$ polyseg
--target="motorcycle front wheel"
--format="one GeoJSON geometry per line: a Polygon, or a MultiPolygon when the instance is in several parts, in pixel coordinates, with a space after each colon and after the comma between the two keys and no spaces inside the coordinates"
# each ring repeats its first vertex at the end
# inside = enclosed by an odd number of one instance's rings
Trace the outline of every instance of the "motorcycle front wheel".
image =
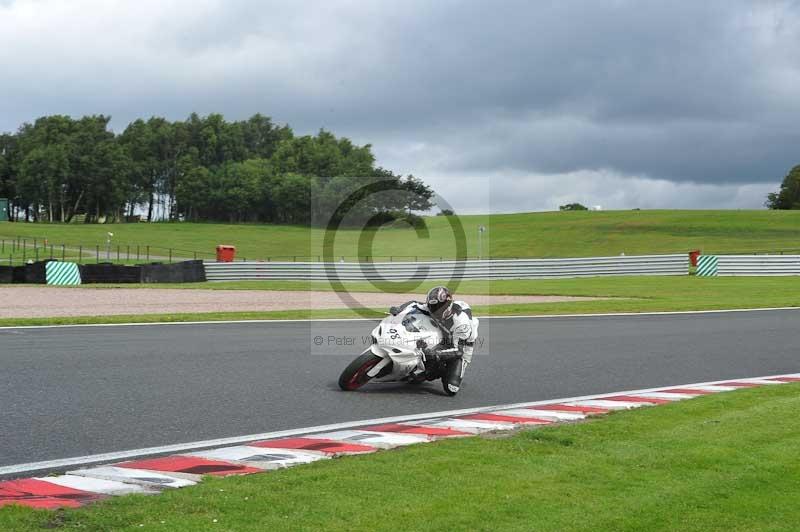
{"type": "Polygon", "coordinates": [[[444,394],[451,397],[456,395],[457,393],[450,390],[448,386],[447,380],[446,376],[441,379],[444,394]]]}
{"type": "Polygon", "coordinates": [[[352,391],[359,388],[371,380],[367,373],[383,359],[369,352],[361,355],[348,365],[340,375],[338,383],[341,389],[347,391],[352,391]]]}

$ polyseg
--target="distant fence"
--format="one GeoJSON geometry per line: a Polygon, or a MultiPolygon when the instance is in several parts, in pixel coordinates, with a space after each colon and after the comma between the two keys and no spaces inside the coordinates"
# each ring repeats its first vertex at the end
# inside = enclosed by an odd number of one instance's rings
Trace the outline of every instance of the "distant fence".
{"type": "Polygon", "coordinates": [[[57,243],[46,239],[15,236],[11,237],[0,235],[0,263],[11,265],[46,260],[74,261],[79,263],[116,261],[129,263],[158,261],[171,263],[192,260],[207,260],[215,257],[215,253],[159,246],[123,243],[57,243]]]}
{"type": "Polygon", "coordinates": [[[437,279],[502,279],[557,278],[630,275],[688,275],[689,263],[687,254],[667,255],[595,257],[562,259],[479,260],[469,261],[370,263],[264,262],[235,262],[227,263],[205,262],[206,277],[210,281],[268,280],[319,280],[338,279],[344,281],[384,280],[391,281],[437,279]]]}
{"type": "Polygon", "coordinates": [[[782,276],[800,275],[800,255],[701,255],[698,259],[697,275],[705,277],[714,276],[782,276]]]}

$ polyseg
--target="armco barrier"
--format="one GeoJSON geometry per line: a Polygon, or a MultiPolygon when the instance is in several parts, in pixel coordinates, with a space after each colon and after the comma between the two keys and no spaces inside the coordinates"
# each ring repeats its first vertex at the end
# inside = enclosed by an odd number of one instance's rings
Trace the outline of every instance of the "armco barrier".
{"type": "MultiPolygon", "coordinates": [[[[701,256],[701,260],[709,256],[709,263],[713,262],[713,258],[716,258],[716,273],[710,275],[727,276],[783,276],[800,275],[800,255],[707,255],[701,256]]],[[[698,262],[698,274],[702,263],[698,262]]]]}
{"type": "Polygon", "coordinates": [[[326,280],[336,278],[343,281],[384,280],[390,281],[436,279],[513,279],[536,278],[561,278],[593,276],[646,275],[688,275],[689,262],[687,254],[667,255],[595,257],[583,258],[462,261],[382,263],[265,262],[205,263],[206,276],[209,281],[264,280],[326,280]]]}

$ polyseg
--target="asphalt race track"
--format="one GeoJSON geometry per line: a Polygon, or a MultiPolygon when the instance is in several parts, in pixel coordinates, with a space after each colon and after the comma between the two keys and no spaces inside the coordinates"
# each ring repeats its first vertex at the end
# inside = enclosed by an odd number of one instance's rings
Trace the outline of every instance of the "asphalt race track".
{"type": "Polygon", "coordinates": [[[797,333],[800,328],[800,311],[788,310],[734,313],[482,320],[483,343],[458,397],[441,396],[439,382],[419,386],[371,385],[356,393],[340,392],[335,382],[339,373],[362,349],[362,337],[370,333],[372,321],[306,322],[16,329],[0,330],[0,466],[356,420],[713,380],[800,372],[797,333]]]}

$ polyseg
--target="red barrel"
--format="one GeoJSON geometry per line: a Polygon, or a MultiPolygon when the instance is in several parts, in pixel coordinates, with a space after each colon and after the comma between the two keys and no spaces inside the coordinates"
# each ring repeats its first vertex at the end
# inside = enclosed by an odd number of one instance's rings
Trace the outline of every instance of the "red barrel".
{"type": "Polygon", "coordinates": [[[225,245],[218,245],[216,248],[216,258],[217,262],[233,262],[235,258],[235,253],[236,249],[235,246],[225,245]]]}

